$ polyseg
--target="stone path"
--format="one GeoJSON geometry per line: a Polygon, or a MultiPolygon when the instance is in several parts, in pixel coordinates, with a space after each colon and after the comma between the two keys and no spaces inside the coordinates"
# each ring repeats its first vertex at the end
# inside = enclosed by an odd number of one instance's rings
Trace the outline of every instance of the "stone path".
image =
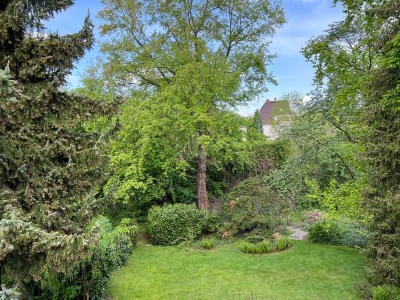
{"type": "Polygon", "coordinates": [[[288,226],[287,228],[293,232],[289,237],[295,240],[303,240],[307,238],[308,232],[304,231],[300,228],[295,226],[288,226]]]}

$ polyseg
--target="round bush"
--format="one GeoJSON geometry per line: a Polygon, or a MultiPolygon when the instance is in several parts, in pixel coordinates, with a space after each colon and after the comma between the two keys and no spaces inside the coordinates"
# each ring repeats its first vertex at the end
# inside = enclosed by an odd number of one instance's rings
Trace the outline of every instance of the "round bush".
{"type": "Polygon", "coordinates": [[[187,241],[191,241],[198,237],[202,231],[204,224],[204,218],[205,214],[192,205],[182,204],[170,204],[162,207],[156,206],[152,207],[149,211],[147,219],[148,221],[148,227],[150,238],[153,244],[160,245],[175,245],[187,241]]]}
{"type": "Polygon", "coordinates": [[[324,221],[323,221],[316,223],[310,228],[308,236],[309,240],[316,243],[331,244],[335,244],[336,242],[339,238],[339,229],[336,223],[324,221]]]}

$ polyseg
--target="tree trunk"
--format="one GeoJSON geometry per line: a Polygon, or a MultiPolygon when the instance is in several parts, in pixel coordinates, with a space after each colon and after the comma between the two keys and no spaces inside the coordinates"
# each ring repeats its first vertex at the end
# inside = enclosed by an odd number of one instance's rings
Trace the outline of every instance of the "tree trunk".
{"type": "Polygon", "coordinates": [[[198,157],[197,161],[198,165],[196,181],[197,191],[197,205],[199,209],[206,211],[208,211],[208,197],[206,185],[206,178],[207,160],[205,152],[202,146],[200,145],[199,144],[198,153],[198,157]]]}

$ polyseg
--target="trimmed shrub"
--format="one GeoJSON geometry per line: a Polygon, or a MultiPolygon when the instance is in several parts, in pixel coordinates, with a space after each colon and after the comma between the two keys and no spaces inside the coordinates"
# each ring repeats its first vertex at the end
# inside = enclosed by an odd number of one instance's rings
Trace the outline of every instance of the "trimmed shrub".
{"type": "Polygon", "coordinates": [[[400,288],[397,287],[392,285],[382,285],[380,286],[374,287],[372,291],[372,299],[375,300],[400,300],[400,288]]]}
{"type": "Polygon", "coordinates": [[[278,195],[267,188],[260,178],[250,178],[236,185],[227,196],[228,201],[224,204],[224,212],[227,218],[235,227],[240,232],[247,232],[256,229],[266,230],[272,232],[277,226],[282,224],[284,219],[283,215],[289,208],[288,203],[282,200],[278,195]]]}
{"type": "Polygon", "coordinates": [[[194,205],[180,204],[169,204],[162,207],[158,206],[155,206],[150,209],[147,217],[148,223],[148,229],[151,242],[157,245],[176,245],[188,241],[192,241],[200,235],[204,226],[205,220],[205,214],[199,210],[194,205]]]}

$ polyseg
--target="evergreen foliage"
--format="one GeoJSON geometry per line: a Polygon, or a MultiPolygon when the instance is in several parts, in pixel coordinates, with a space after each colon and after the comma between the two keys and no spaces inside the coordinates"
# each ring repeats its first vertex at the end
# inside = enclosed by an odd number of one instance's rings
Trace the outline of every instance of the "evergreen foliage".
{"type": "Polygon", "coordinates": [[[254,114],[252,120],[251,128],[252,128],[258,133],[263,134],[263,126],[261,117],[260,113],[261,112],[257,109],[254,114]]]}
{"type": "Polygon", "coordinates": [[[328,87],[326,93],[330,98],[334,113],[341,107],[351,112],[358,111],[359,113],[352,114],[358,122],[353,128],[337,126],[349,138],[349,129],[360,128],[364,133],[349,141],[357,142],[361,140],[365,146],[365,160],[368,164],[368,184],[366,189],[364,205],[370,217],[369,229],[371,233],[368,252],[372,264],[370,270],[370,282],[373,286],[380,285],[391,285],[400,286],[400,252],[399,248],[400,234],[399,226],[400,214],[400,204],[399,189],[400,183],[399,144],[400,128],[399,115],[400,65],[399,56],[400,26],[399,17],[400,3],[396,0],[378,0],[374,1],[358,0],[341,0],[346,13],[345,21],[334,24],[326,35],[313,40],[305,50],[305,55],[314,62],[316,69],[316,82],[322,85],[326,82],[328,87]]]}
{"type": "Polygon", "coordinates": [[[374,46],[378,48],[379,55],[376,61],[377,67],[372,70],[371,75],[367,77],[368,91],[366,95],[366,103],[365,108],[366,122],[369,128],[366,144],[367,159],[370,165],[370,173],[369,187],[367,194],[366,205],[372,216],[370,226],[371,234],[369,254],[373,262],[370,272],[372,284],[377,285],[385,284],[400,287],[400,164],[399,160],[400,152],[400,116],[399,112],[400,104],[400,27],[399,18],[400,2],[392,0],[388,1],[379,1],[379,6],[367,6],[365,13],[374,16],[370,29],[375,38],[374,46]]]}
{"type": "Polygon", "coordinates": [[[97,241],[85,231],[86,226],[102,206],[103,198],[96,199],[97,186],[102,180],[105,170],[101,153],[106,137],[85,129],[83,122],[91,120],[99,115],[108,115],[116,110],[116,102],[106,103],[66,93],[60,90],[75,61],[91,48],[93,41],[91,21],[87,17],[80,33],[63,36],[46,32],[41,22],[72,5],[73,1],[35,1],[8,0],[0,2],[0,97],[0,254],[1,282],[16,286],[32,296],[32,291],[26,291],[29,282],[40,279],[45,272],[65,272],[77,261],[86,256],[88,247],[97,241]]]}
{"type": "Polygon", "coordinates": [[[135,244],[138,232],[138,227],[129,219],[123,219],[117,226],[113,227],[109,220],[105,216],[100,216],[91,221],[87,229],[88,232],[97,236],[99,241],[89,249],[90,257],[77,262],[73,266],[72,271],[67,274],[59,273],[56,277],[49,273],[45,273],[43,278],[40,283],[40,297],[43,299],[83,299],[89,295],[91,299],[104,299],[106,295],[108,285],[112,272],[125,264],[131,253],[135,244]]]}

